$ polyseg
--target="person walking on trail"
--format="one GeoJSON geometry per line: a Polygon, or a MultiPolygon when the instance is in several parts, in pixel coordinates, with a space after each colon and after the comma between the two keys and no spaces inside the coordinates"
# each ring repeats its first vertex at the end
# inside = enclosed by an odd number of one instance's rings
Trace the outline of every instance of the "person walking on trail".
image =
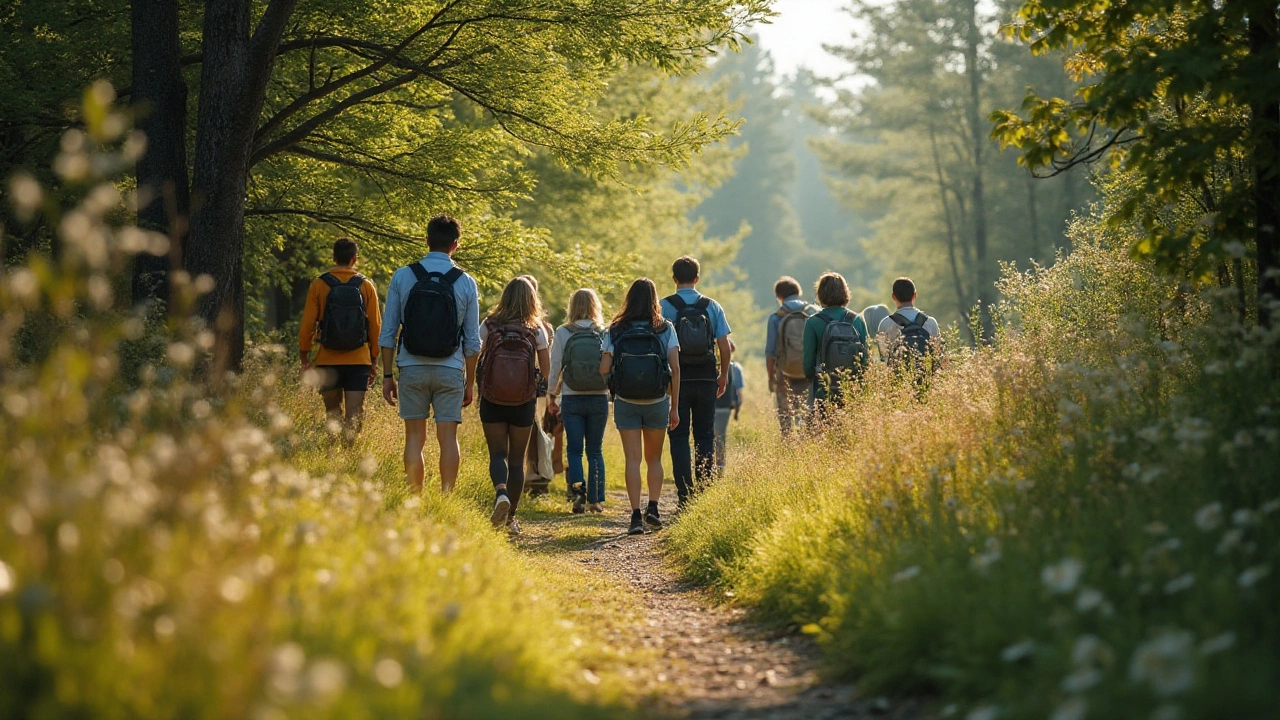
{"type": "Polygon", "coordinates": [[[610,377],[610,389],[614,397],[614,417],[624,450],[626,487],[632,510],[628,535],[644,534],[646,524],[655,529],[662,527],[658,504],[664,480],[662,452],[667,432],[677,426],[682,389],[679,357],[680,345],[674,325],[662,317],[656,287],[649,278],[639,278],[630,286],[622,307],[612,321],[604,338],[600,374],[610,377]],[[641,516],[641,459],[646,465],[648,504],[641,516]]]}
{"type": "Polygon", "coordinates": [[[603,453],[603,439],[609,414],[608,378],[600,372],[603,355],[605,333],[602,305],[598,295],[593,289],[579,289],[571,295],[565,324],[556,329],[552,343],[548,409],[563,425],[567,452],[567,480],[575,514],[586,512],[601,513],[605,500],[605,463],[603,453]],[[583,468],[584,445],[586,457],[586,473],[583,468]]]}
{"type": "MultiPolygon", "coordinates": [[[[730,421],[739,419],[745,385],[742,365],[736,361],[730,361],[730,380],[727,385],[726,392],[717,399],[715,414],[716,464],[717,475],[722,475],[726,466],[727,436],[730,421]]],[[[730,341],[731,350],[736,352],[736,346],[730,341]]]]}
{"type": "Polygon", "coordinates": [[[862,318],[847,308],[851,293],[845,280],[839,273],[827,272],[820,277],[816,285],[817,298],[823,309],[806,321],[804,340],[804,359],[806,376],[812,381],[811,396],[814,410],[821,415],[831,408],[842,405],[850,381],[861,377],[869,360],[867,345],[869,336],[862,318]]]}
{"type": "MultiPolygon", "coordinates": [[[[545,383],[539,390],[539,402],[535,417],[541,419],[531,434],[526,455],[526,471],[525,494],[534,497],[547,494],[554,477],[564,472],[563,449],[564,429],[558,418],[550,412],[545,383]]],[[[526,274],[518,276],[530,283],[540,299],[540,284],[534,275],[526,274]]],[[[554,337],[555,327],[543,316],[542,323],[548,338],[554,337]]]]}
{"type": "Polygon", "coordinates": [[[355,270],[359,257],[357,242],[345,237],[335,241],[333,248],[334,266],[314,280],[309,288],[299,332],[300,367],[305,377],[312,368],[318,373],[318,387],[328,419],[345,423],[347,437],[351,438],[360,431],[366,392],[373,382],[372,371],[377,362],[379,351],[378,339],[381,331],[381,316],[377,291],[373,283],[355,270]],[[318,339],[319,348],[313,361],[310,354],[318,339]]]}
{"type": "Polygon", "coordinates": [[[422,492],[425,471],[422,451],[426,440],[426,418],[434,414],[436,439],[440,447],[439,466],[442,492],[451,492],[455,485],[462,457],[457,436],[463,408],[471,404],[477,357],[480,350],[478,288],[474,279],[451,261],[458,247],[462,229],[456,219],[443,214],[430,219],[427,228],[428,254],[420,261],[395,271],[389,286],[379,342],[382,350],[384,400],[398,408],[405,425],[404,462],[407,482],[414,492],[422,492]],[[392,370],[399,367],[399,383],[392,370]]]}
{"type": "Polygon", "coordinates": [[[765,353],[769,392],[775,397],[776,410],[783,437],[788,437],[792,431],[803,425],[805,410],[809,402],[811,381],[806,377],[803,342],[806,320],[817,312],[817,308],[803,300],[801,285],[791,276],[783,276],[775,284],[774,289],[779,309],[767,318],[765,353]]]}
{"type": "Polygon", "coordinates": [[[861,314],[864,323],[871,335],[880,362],[887,362],[887,352],[879,343],[880,338],[878,330],[881,322],[891,314],[890,308],[883,304],[876,304],[865,307],[861,314]]]}
{"type": "Polygon", "coordinates": [[[732,353],[728,337],[731,331],[723,310],[716,301],[699,293],[696,287],[700,279],[700,265],[696,259],[686,256],[676,260],[671,269],[677,291],[661,301],[662,315],[675,326],[680,346],[680,387],[678,408],[679,424],[670,431],[673,472],[680,506],[684,506],[695,492],[711,480],[715,470],[715,402],[726,390],[732,353]],[[690,439],[691,430],[694,447],[691,458],[690,439]]]}
{"type": "Polygon", "coordinates": [[[489,473],[496,495],[491,520],[495,527],[507,527],[512,534],[520,534],[520,527],[515,517],[525,482],[525,454],[535,424],[539,386],[550,370],[549,340],[544,324],[542,307],[537,293],[526,278],[518,277],[509,282],[497,303],[479,327],[482,346],[477,376],[480,395],[479,412],[489,456],[489,473]]]}
{"type": "Polygon", "coordinates": [[[916,286],[910,278],[900,277],[892,284],[892,296],[897,308],[895,312],[881,321],[878,326],[879,343],[889,362],[902,372],[914,373],[917,381],[921,381],[934,368],[939,340],[940,328],[936,320],[915,308],[914,304],[917,297],[916,286]]]}

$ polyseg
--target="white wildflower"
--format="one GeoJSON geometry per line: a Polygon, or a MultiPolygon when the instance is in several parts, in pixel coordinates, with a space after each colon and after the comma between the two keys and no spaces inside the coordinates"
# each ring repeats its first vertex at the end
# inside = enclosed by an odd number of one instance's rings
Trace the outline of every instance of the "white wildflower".
{"type": "Polygon", "coordinates": [[[389,658],[383,658],[376,663],[374,669],[374,678],[381,685],[387,688],[393,688],[399,685],[403,681],[404,673],[401,664],[396,660],[389,658]]]}
{"type": "Polygon", "coordinates": [[[1192,652],[1194,638],[1191,633],[1179,630],[1166,630],[1138,646],[1130,660],[1129,675],[1132,682],[1149,684],[1158,696],[1170,696],[1186,691],[1195,683],[1195,667],[1192,652]]]}
{"type": "Polygon", "coordinates": [[[1083,698],[1077,697],[1073,697],[1068,699],[1059,705],[1050,715],[1050,720],[1084,720],[1087,714],[1087,703],[1083,698]]]}
{"type": "Polygon", "coordinates": [[[1219,653],[1227,650],[1234,646],[1236,638],[1235,633],[1229,631],[1202,641],[1199,647],[1199,651],[1201,655],[1210,655],[1219,653]]]}
{"type": "Polygon", "coordinates": [[[341,692],[346,684],[346,672],[344,666],[339,661],[332,659],[321,659],[312,664],[307,673],[307,686],[316,698],[322,700],[330,700],[341,692]]]}
{"type": "Polygon", "coordinates": [[[1016,662],[1033,654],[1036,648],[1035,642],[1031,640],[1024,640],[1007,647],[1003,649],[1000,655],[1001,659],[1005,662],[1010,663],[1016,662]]]}
{"type": "Polygon", "coordinates": [[[1212,427],[1208,421],[1197,417],[1188,417],[1183,419],[1174,432],[1174,439],[1178,441],[1180,450],[1186,451],[1199,449],[1199,446],[1212,436],[1212,427]]]}
{"type": "Polygon", "coordinates": [[[1071,592],[1076,586],[1084,570],[1084,566],[1078,559],[1069,557],[1054,565],[1047,566],[1042,569],[1041,576],[1042,581],[1053,594],[1062,594],[1071,592]]]}
{"type": "Polygon", "coordinates": [[[920,574],[920,568],[917,566],[911,566],[896,573],[892,578],[894,582],[903,582],[914,578],[920,574]]]}
{"type": "Polygon", "coordinates": [[[1158,443],[1162,438],[1163,434],[1161,428],[1157,425],[1152,425],[1137,431],[1136,436],[1141,439],[1152,444],[1158,443]]]}
{"type": "Polygon", "coordinates": [[[1122,469],[1122,475],[1127,478],[1132,479],[1136,479],[1141,474],[1142,466],[1136,462],[1131,462],[1122,469]]]}
{"type": "Polygon", "coordinates": [[[1090,667],[1095,666],[1108,667],[1114,662],[1114,657],[1110,648],[1097,636],[1090,634],[1083,634],[1075,640],[1072,647],[1071,658],[1074,665],[1080,667],[1090,667]]]}
{"type": "Polygon", "coordinates": [[[1154,466],[1144,470],[1140,476],[1139,481],[1144,484],[1150,484],[1164,473],[1164,469],[1158,466],[1154,466]]]}
{"type": "Polygon", "coordinates": [[[1197,527],[1203,531],[1209,531],[1214,529],[1219,526],[1222,520],[1222,505],[1219,501],[1204,506],[1197,511],[1194,516],[1194,520],[1197,527]]]}
{"type": "Polygon", "coordinates": [[[1238,526],[1244,527],[1256,524],[1258,519],[1257,513],[1249,509],[1241,508],[1232,513],[1232,523],[1238,526]]]}
{"type": "Polygon", "coordinates": [[[1267,502],[1260,506],[1259,512],[1264,515],[1270,515],[1280,510],[1280,499],[1274,499],[1267,502]]]}
{"type": "Polygon", "coordinates": [[[224,578],[220,586],[220,595],[227,601],[234,604],[241,602],[247,597],[249,590],[248,584],[243,580],[233,575],[224,578]]]}
{"type": "Polygon", "coordinates": [[[1217,546],[1216,551],[1218,555],[1225,555],[1240,545],[1243,538],[1243,530],[1239,528],[1231,528],[1224,533],[1217,546]]]}
{"type": "Polygon", "coordinates": [[[1164,522],[1155,521],[1146,525],[1144,529],[1145,532],[1151,535],[1157,536],[1165,534],[1169,528],[1164,522]]]}
{"type": "Polygon", "coordinates": [[[1230,258],[1241,258],[1245,256],[1246,248],[1244,244],[1238,241],[1232,240],[1223,244],[1223,250],[1230,258]]]}
{"type": "Polygon", "coordinates": [[[1250,588],[1266,577],[1270,574],[1270,568],[1266,565],[1259,565],[1248,568],[1238,576],[1238,584],[1244,588],[1250,588]]]}
{"type": "Polygon", "coordinates": [[[16,584],[14,574],[9,565],[0,560],[0,598],[12,592],[16,584]]]}
{"type": "Polygon", "coordinates": [[[970,711],[966,716],[966,720],[995,720],[999,715],[999,711],[997,707],[992,705],[984,705],[970,711]]]}
{"type": "Polygon", "coordinates": [[[1102,605],[1105,599],[1104,595],[1099,590],[1089,587],[1083,587],[1077,596],[1075,606],[1077,611],[1081,613],[1086,613],[1102,605]]]}
{"type": "Polygon", "coordinates": [[[1078,668],[1063,679],[1060,686],[1063,691],[1069,694],[1076,694],[1086,692],[1100,683],[1103,677],[1102,673],[1095,668],[1078,668]]]}
{"type": "Polygon", "coordinates": [[[1169,595],[1173,595],[1186,590],[1193,586],[1195,581],[1195,576],[1191,573],[1186,573],[1166,583],[1164,587],[1164,592],[1169,595]]]}

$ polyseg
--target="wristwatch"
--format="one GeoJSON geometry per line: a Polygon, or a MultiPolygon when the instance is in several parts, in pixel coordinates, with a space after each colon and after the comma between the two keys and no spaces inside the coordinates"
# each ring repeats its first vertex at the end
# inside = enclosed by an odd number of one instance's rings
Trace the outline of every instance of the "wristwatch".
{"type": "Polygon", "coordinates": [[[394,373],[389,372],[383,374],[383,379],[391,379],[394,377],[394,373]]]}

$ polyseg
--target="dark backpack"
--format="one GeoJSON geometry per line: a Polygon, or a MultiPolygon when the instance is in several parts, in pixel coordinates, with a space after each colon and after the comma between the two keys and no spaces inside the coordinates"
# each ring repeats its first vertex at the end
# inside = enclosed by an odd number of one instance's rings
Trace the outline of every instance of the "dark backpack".
{"type": "Polygon", "coordinates": [[[562,373],[564,384],[573,390],[580,392],[597,392],[607,389],[608,381],[600,372],[603,334],[597,327],[582,327],[575,324],[565,326],[570,333],[563,350],[562,373]]]}
{"type": "Polygon", "coordinates": [[[866,339],[853,323],[856,314],[846,310],[842,318],[837,320],[824,311],[817,314],[826,324],[820,341],[817,363],[817,371],[822,374],[830,375],[845,371],[859,376],[865,368],[869,358],[866,343],[866,339]]]}
{"type": "Polygon", "coordinates": [[[536,331],[522,324],[511,323],[497,326],[490,324],[480,360],[479,386],[482,397],[492,403],[505,406],[520,406],[536,399],[539,381],[536,365],[537,339],[536,331]]]}
{"type": "Polygon", "coordinates": [[[651,323],[645,321],[632,323],[622,328],[611,330],[614,360],[610,380],[610,388],[615,396],[629,400],[656,400],[666,394],[671,380],[671,373],[667,358],[667,350],[658,332],[654,330],[651,323]]]}
{"type": "Polygon", "coordinates": [[[923,365],[925,358],[932,355],[933,349],[932,337],[924,327],[929,318],[925,313],[919,311],[914,321],[907,321],[905,317],[896,312],[889,317],[901,328],[901,339],[894,349],[892,355],[894,361],[898,363],[914,362],[923,365]]]}
{"type": "Polygon", "coordinates": [[[464,272],[456,266],[446,273],[429,272],[418,262],[408,266],[418,280],[409,292],[402,317],[401,344],[411,355],[432,358],[447,358],[453,356],[461,345],[462,332],[453,285],[464,272]]]}
{"type": "Polygon", "coordinates": [[[327,271],[319,277],[330,287],[320,324],[320,344],[329,350],[342,351],[356,350],[368,344],[368,317],[362,288],[365,278],[357,273],[344,283],[327,271]]]}
{"type": "Polygon", "coordinates": [[[680,345],[679,355],[681,366],[689,366],[714,365],[716,361],[716,340],[714,330],[708,309],[712,300],[704,296],[692,305],[688,304],[677,293],[665,298],[675,310],[676,316],[673,322],[680,345]]]}

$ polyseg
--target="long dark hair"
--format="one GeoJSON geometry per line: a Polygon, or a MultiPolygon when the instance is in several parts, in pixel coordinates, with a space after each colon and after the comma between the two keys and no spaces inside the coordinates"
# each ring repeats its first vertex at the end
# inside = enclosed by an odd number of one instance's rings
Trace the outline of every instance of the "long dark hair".
{"type": "Polygon", "coordinates": [[[622,306],[611,322],[611,329],[620,327],[626,324],[634,322],[649,322],[655,330],[661,330],[664,326],[666,321],[662,316],[656,287],[652,280],[646,277],[641,277],[634,281],[628,290],[622,306]]]}

